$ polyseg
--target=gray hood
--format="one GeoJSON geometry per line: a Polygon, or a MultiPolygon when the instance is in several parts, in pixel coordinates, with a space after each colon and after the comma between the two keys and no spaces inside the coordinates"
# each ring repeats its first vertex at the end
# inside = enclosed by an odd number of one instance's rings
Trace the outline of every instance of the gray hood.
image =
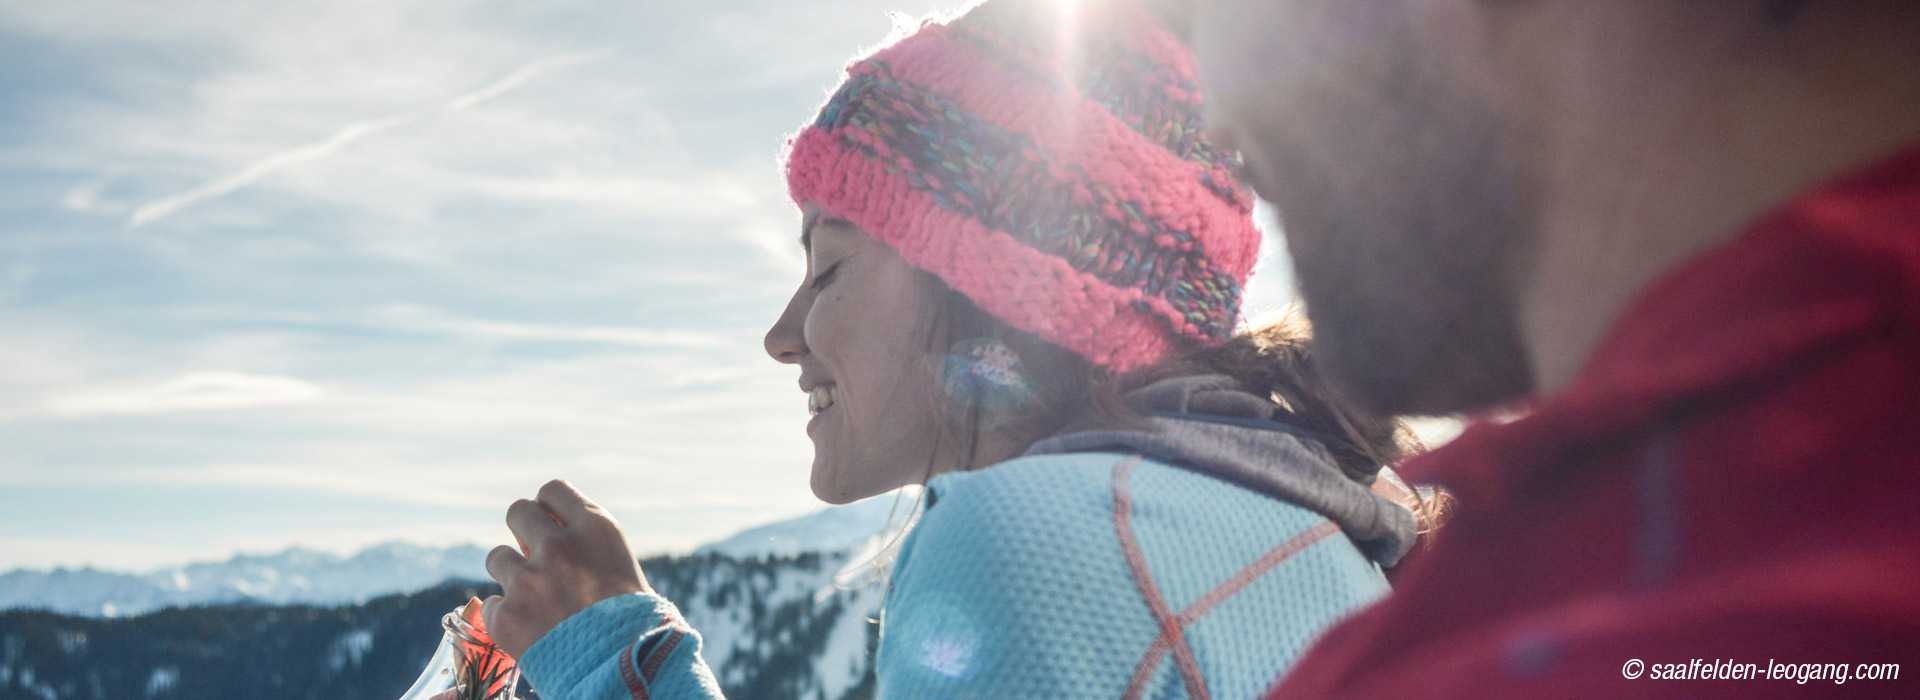
{"type": "Polygon", "coordinates": [[[1405,508],[1373,493],[1369,486],[1345,475],[1314,439],[1275,418],[1280,408],[1268,399],[1247,392],[1232,378],[1222,375],[1198,375],[1161,380],[1124,395],[1127,405],[1147,416],[1150,430],[1100,429],[1066,433],[1035,442],[1024,454],[1033,455],[1104,451],[1136,452],[1177,467],[1201,473],[1316,511],[1339,525],[1363,552],[1383,566],[1393,566],[1412,546],[1416,531],[1415,517],[1405,508]]]}

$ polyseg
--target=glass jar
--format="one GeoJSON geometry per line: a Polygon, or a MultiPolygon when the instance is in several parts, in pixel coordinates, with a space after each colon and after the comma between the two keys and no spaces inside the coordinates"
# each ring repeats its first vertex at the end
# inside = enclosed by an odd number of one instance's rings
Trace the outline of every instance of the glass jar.
{"type": "Polygon", "coordinates": [[[482,604],[477,598],[470,598],[468,602],[442,616],[443,638],[418,678],[398,700],[518,700],[514,693],[520,674],[514,659],[496,646],[485,631],[480,612],[482,604]]]}

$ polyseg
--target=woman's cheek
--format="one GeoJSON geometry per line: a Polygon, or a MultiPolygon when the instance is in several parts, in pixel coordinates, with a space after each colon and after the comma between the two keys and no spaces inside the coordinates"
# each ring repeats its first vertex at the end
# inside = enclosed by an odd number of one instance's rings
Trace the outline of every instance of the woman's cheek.
{"type": "Polygon", "coordinates": [[[824,358],[833,355],[831,348],[844,336],[844,329],[836,327],[841,323],[836,316],[838,306],[835,296],[830,290],[815,297],[803,324],[803,338],[810,352],[816,356],[824,358]]]}

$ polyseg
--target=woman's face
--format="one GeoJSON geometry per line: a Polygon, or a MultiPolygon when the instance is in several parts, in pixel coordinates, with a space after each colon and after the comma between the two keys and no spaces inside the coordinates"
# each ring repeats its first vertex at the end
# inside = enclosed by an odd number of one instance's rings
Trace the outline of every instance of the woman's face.
{"type": "Polygon", "coordinates": [[[810,481],[814,495],[830,503],[845,503],[923,480],[937,456],[933,454],[940,423],[935,408],[939,384],[926,347],[932,291],[896,252],[853,226],[808,207],[801,240],[807,251],[806,276],[765,338],[766,351],[778,361],[799,366],[801,391],[807,392],[811,417],[805,429],[815,446],[810,481]]]}

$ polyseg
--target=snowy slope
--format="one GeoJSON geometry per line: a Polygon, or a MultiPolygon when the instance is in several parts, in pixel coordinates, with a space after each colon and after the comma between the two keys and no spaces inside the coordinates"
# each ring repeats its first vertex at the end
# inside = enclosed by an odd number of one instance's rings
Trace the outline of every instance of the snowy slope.
{"type": "Polygon", "coordinates": [[[869,644],[877,632],[875,622],[884,589],[876,584],[847,590],[834,585],[835,574],[855,560],[844,553],[740,558],[709,552],[675,560],[680,566],[648,576],[661,593],[673,600],[704,641],[702,656],[730,696],[835,700],[844,696],[870,674],[869,644]]]}

